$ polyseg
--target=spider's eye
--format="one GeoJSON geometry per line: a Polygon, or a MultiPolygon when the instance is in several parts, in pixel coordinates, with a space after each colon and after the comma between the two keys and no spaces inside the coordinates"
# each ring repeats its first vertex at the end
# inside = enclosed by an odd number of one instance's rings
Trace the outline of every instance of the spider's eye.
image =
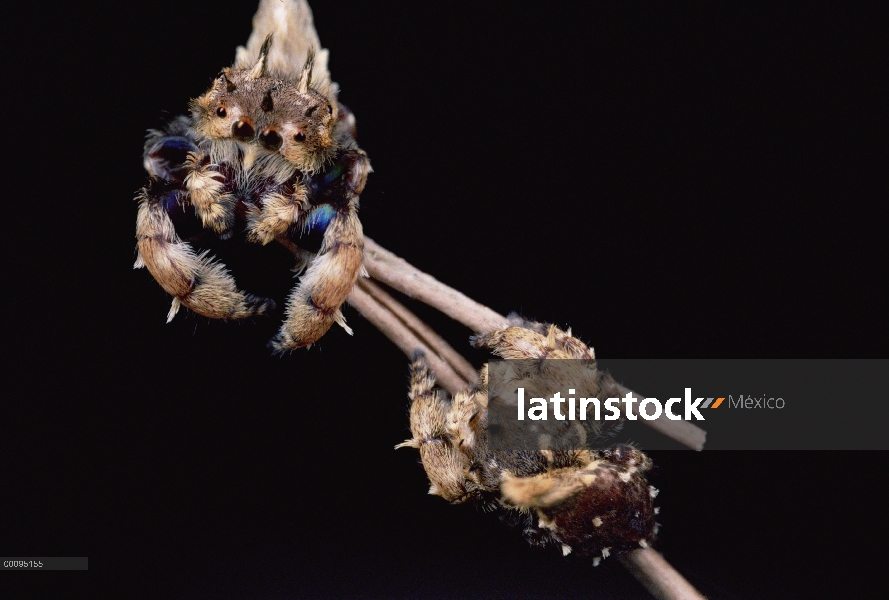
{"type": "Polygon", "coordinates": [[[249,122],[242,120],[237,120],[232,126],[232,135],[236,138],[242,141],[248,141],[254,137],[255,131],[249,122]]]}
{"type": "Polygon", "coordinates": [[[221,107],[217,108],[216,113],[218,117],[223,118],[227,116],[227,112],[224,106],[219,106],[221,107]]]}
{"type": "Polygon", "coordinates": [[[278,150],[281,146],[283,141],[280,135],[275,130],[269,129],[260,133],[259,138],[261,144],[267,149],[273,151],[278,150]]]}
{"type": "Polygon", "coordinates": [[[304,133],[302,132],[298,132],[295,134],[293,139],[297,142],[301,142],[305,141],[306,137],[304,133]]]}
{"type": "Polygon", "coordinates": [[[331,104],[327,104],[327,109],[329,114],[332,114],[333,111],[332,106],[331,104]]]}

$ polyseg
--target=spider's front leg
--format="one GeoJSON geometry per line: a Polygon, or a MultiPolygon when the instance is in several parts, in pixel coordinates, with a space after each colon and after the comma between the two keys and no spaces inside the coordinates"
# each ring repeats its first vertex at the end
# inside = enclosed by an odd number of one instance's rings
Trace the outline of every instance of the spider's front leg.
{"type": "Polygon", "coordinates": [[[362,225],[357,215],[358,198],[364,187],[371,166],[364,152],[354,147],[338,152],[336,162],[326,171],[317,174],[306,181],[312,210],[306,215],[302,231],[295,231],[296,235],[323,231],[321,247],[297,286],[288,298],[285,320],[277,336],[272,340],[271,345],[277,352],[308,346],[324,335],[334,322],[345,323],[339,308],[351,292],[362,266],[364,245],[362,225]]]}
{"type": "Polygon", "coordinates": [[[203,152],[194,152],[189,154],[186,160],[186,167],[188,174],[184,180],[184,187],[188,191],[190,201],[201,220],[204,227],[213,231],[223,240],[228,239],[233,235],[236,201],[234,196],[226,190],[225,179],[224,175],[215,169],[217,165],[212,164],[209,155],[203,152]]]}
{"type": "Polygon", "coordinates": [[[201,220],[203,227],[212,230],[222,239],[229,239],[233,233],[236,199],[226,188],[225,176],[211,162],[208,142],[200,143],[194,133],[193,121],[185,116],[179,116],[168,123],[162,130],[150,130],[144,147],[143,164],[149,175],[174,184],[188,193],[188,200],[201,220]]]}
{"type": "Polygon", "coordinates": [[[240,291],[232,277],[221,263],[209,257],[206,251],[198,253],[184,238],[198,241],[210,234],[203,228],[204,220],[194,206],[194,195],[186,182],[202,175],[195,175],[194,158],[200,151],[191,134],[185,117],[174,120],[164,131],[151,132],[145,151],[145,165],[150,175],[149,183],[136,194],[139,205],[136,230],[138,257],[135,267],[146,267],[158,283],[175,298],[168,316],[169,322],[182,304],[202,316],[220,319],[239,319],[265,313],[274,308],[274,302],[240,291]]]}
{"type": "Polygon", "coordinates": [[[435,386],[435,380],[422,353],[418,352],[414,355],[411,365],[409,396],[411,401],[410,412],[410,421],[411,439],[395,446],[395,448],[410,447],[415,448],[419,451],[424,468],[430,481],[429,494],[441,496],[451,502],[461,502],[467,498],[467,486],[472,483],[467,477],[471,465],[469,458],[460,444],[455,442],[451,435],[452,423],[451,415],[452,405],[435,386]]]}

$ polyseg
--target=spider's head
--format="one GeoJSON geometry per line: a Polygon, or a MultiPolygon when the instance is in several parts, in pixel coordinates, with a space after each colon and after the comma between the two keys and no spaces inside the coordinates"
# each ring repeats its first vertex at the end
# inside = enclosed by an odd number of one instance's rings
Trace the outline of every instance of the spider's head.
{"type": "Polygon", "coordinates": [[[246,142],[254,139],[256,134],[253,112],[251,105],[254,96],[258,96],[260,86],[249,78],[249,71],[243,70],[224,69],[215,80],[210,90],[200,97],[191,101],[190,107],[197,132],[210,140],[233,139],[246,142]]]}
{"type": "Polygon", "coordinates": [[[238,69],[226,68],[218,75],[209,91],[202,96],[191,101],[190,106],[196,130],[199,134],[212,140],[234,139],[243,142],[253,141],[256,136],[255,122],[258,103],[267,91],[270,85],[267,69],[268,55],[273,40],[270,34],[263,43],[256,63],[250,69],[238,69]]]}
{"type": "Polygon", "coordinates": [[[258,135],[255,141],[267,150],[278,153],[303,172],[314,172],[332,159],[337,148],[333,133],[337,118],[337,105],[335,100],[311,86],[312,54],[310,54],[299,78],[296,83],[270,79],[269,84],[261,99],[257,104],[256,119],[258,135]]]}

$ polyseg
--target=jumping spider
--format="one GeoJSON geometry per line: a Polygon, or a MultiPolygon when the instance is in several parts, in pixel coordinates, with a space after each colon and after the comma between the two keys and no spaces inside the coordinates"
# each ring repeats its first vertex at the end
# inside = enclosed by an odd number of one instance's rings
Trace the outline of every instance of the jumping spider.
{"type": "Polygon", "coordinates": [[[220,319],[241,319],[273,310],[275,302],[241,291],[223,264],[194,248],[211,239],[225,240],[242,231],[248,242],[265,245],[276,240],[293,253],[301,279],[287,300],[284,323],[270,345],[278,352],[312,345],[337,321],[348,330],[340,309],[363,267],[363,232],[357,214],[359,198],[371,168],[366,155],[355,142],[355,118],[335,99],[335,85],[312,86],[314,54],[311,50],[297,78],[269,70],[268,59],[273,37],[269,34],[252,66],[224,68],[204,95],[190,102],[191,116],[179,116],[160,130],[150,130],[144,149],[144,165],[149,174],[149,184],[138,192],[137,242],[138,256],[135,267],[145,266],[162,287],[174,297],[168,322],[182,305],[203,316],[220,319]]]}
{"type": "MultiPolygon", "coordinates": [[[[440,496],[454,504],[470,502],[486,510],[496,512],[508,524],[519,529],[532,545],[550,546],[591,559],[594,564],[611,554],[647,546],[657,532],[653,500],[657,491],[648,485],[644,476],[653,462],[640,450],[624,445],[602,450],[587,449],[568,451],[492,450],[488,442],[489,388],[487,365],[480,370],[481,386],[460,392],[449,401],[438,389],[422,354],[416,354],[412,362],[409,394],[411,438],[395,447],[417,447],[431,486],[428,493],[440,496]]],[[[512,326],[474,338],[475,346],[487,348],[505,359],[533,359],[541,368],[545,359],[580,359],[602,395],[614,393],[615,382],[609,376],[596,370],[594,352],[576,338],[558,328],[512,318],[512,326]]]]}

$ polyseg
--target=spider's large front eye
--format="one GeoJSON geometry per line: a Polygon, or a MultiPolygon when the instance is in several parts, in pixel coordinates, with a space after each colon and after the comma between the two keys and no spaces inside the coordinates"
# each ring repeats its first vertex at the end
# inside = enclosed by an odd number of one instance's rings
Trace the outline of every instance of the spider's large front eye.
{"type": "Polygon", "coordinates": [[[280,135],[274,129],[269,129],[260,133],[259,140],[262,145],[267,149],[273,151],[277,150],[282,146],[283,141],[280,135]]]}
{"type": "Polygon", "coordinates": [[[227,116],[227,112],[224,106],[220,106],[216,111],[217,116],[221,118],[225,118],[227,116]]]}
{"type": "Polygon", "coordinates": [[[237,120],[232,126],[232,135],[236,138],[242,141],[247,141],[252,139],[255,134],[255,130],[249,122],[242,120],[237,120]]]}
{"type": "Polygon", "coordinates": [[[297,142],[304,142],[306,138],[305,134],[302,132],[298,132],[294,135],[293,139],[297,142]]]}

